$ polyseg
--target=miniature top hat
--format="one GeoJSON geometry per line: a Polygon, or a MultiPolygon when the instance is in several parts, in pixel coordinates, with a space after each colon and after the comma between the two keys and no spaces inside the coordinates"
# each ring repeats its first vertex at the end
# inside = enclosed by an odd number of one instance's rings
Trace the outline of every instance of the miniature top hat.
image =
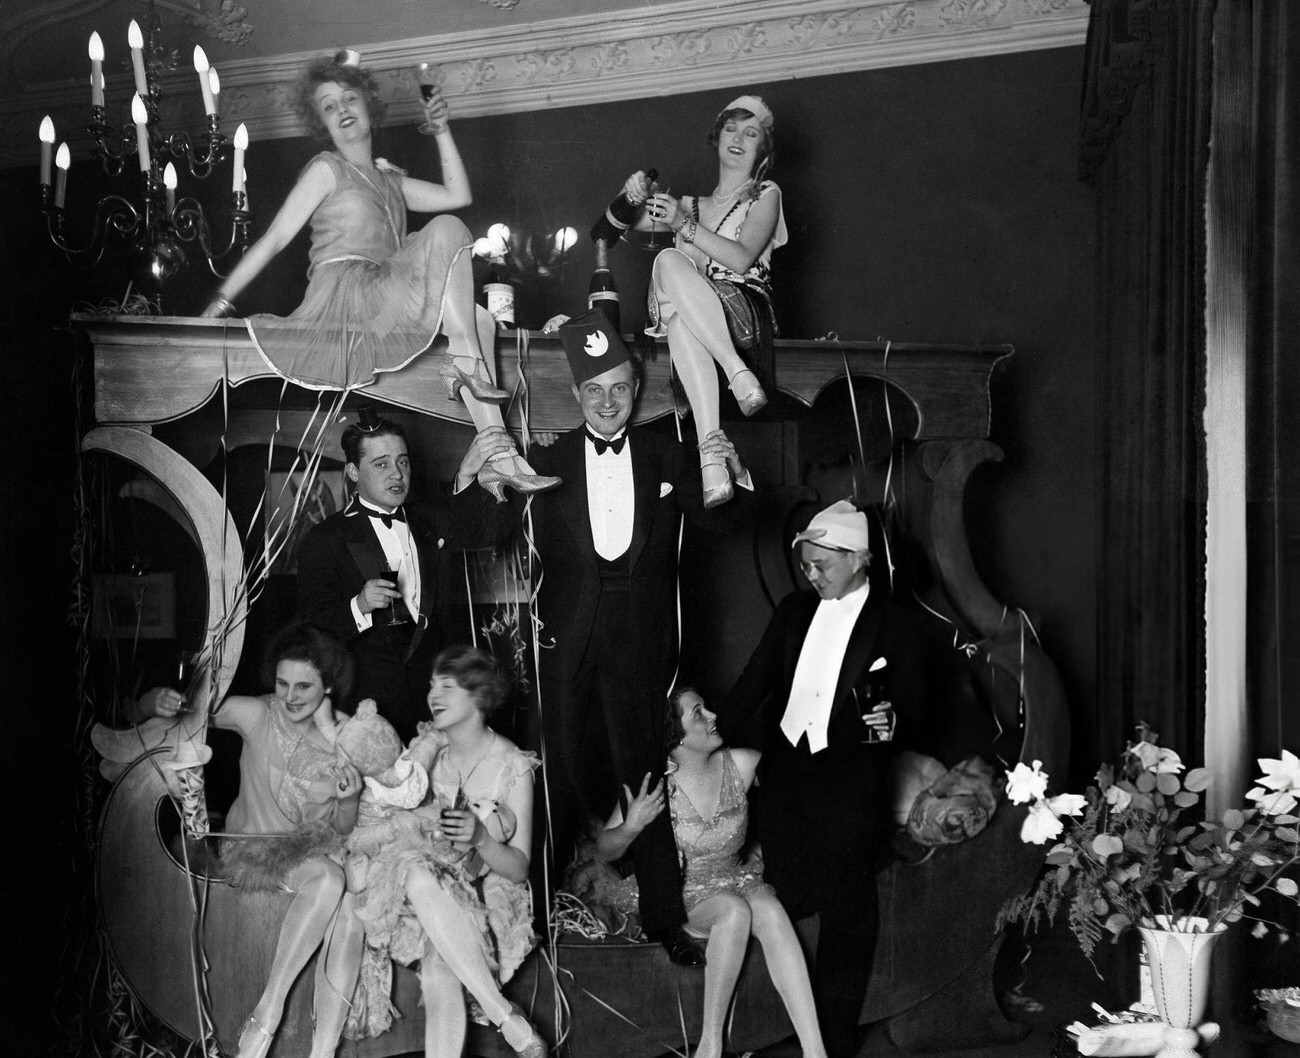
{"type": "Polygon", "coordinates": [[[830,550],[858,552],[869,550],[869,529],[866,515],[857,509],[846,499],[834,503],[814,516],[805,530],[794,536],[792,548],[802,542],[808,542],[830,550]]]}
{"type": "Polygon", "coordinates": [[[361,59],[361,53],[353,49],[344,48],[336,52],[334,56],[334,60],[337,65],[359,67],[361,59]]]}
{"type": "Polygon", "coordinates": [[[575,384],[578,385],[630,360],[631,356],[621,337],[601,309],[593,308],[570,319],[558,329],[571,369],[575,384]]]}
{"type": "Polygon", "coordinates": [[[759,121],[761,126],[769,130],[774,127],[774,116],[770,108],[760,96],[750,94],[746,94],[738,97],[725,106],[720,114],[733,110],[742,109],[750,111],[759,121]]]}
{"type": "Polygon", "coordinates": [[[373,433],[379,429],[383,421],[375,405],[371,404],[364,404],[357,409],[357,429],[365,433],[373,433]]]}

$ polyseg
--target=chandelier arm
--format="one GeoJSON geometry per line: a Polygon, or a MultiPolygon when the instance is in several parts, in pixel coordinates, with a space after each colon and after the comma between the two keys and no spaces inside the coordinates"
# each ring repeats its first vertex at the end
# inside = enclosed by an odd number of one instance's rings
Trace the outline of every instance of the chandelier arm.
{"type": "Polygon", "coordinates": [[[134,238],[145,225],[145,216],[129,201],[118,195],[108,195],[99,201],[91,230],[90,241],[81,247],[73,246],[64,233],[66,210],[56,207],[46,209],[47,228],[52,242],[70,259],[83,257],[94,252],[96,261],[103,256],[109,237],[128,239],[134,238]]]}

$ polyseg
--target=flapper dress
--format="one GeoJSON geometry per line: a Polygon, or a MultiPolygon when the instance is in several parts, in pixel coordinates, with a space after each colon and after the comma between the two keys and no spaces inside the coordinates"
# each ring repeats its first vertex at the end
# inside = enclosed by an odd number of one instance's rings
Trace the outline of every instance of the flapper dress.
{"type": "MultiPolygon", "coordinates": [[[[688,912],[704,900],[720,892],[733,892],[746,897],[761,891],[774,893],[773,888],[762,880],[763,864],[757,852],[745,861],[740,856],[748,829],[748,800],[742,778],[729,750],[722,749],[723,774],[718,803],[711,817],[706,820],[675,781],[671,769],[667,775],[668,801],[675,836],[683,865],[683,892],[685,907],[688,912]]],[[[675,770],[671,761],[668,768],[675,770]]]]}
{"type": "Polygon", "coordinates": [[[225,830],[232,834],[266,834],[270,837],[228,837],[223,843],[221,857],[225,875],[232,885],[249,890],[268,891],[288,889],[285,879],[295,867],[312,856],[324,855],[341,861],[342,841],[331,823],[338,804],[334,797],[336,759],[333,750],[317,746],[294,728],[279,710],[268,704],[252,730],[242,732],[244,741],[240,759],[240,785],[238,794],[227,815],[225,830]]]}
{"type": "Polygon", "coordinates": [[[362,170],[333,152],[322,152],[307,165],[328,165],[337,185],[312,214],[308,287],[302,304],[287,318],[262,313],[247,318],[247,330],[262,359],[278,374],[302,386],[315,389],[344,389],[371,384],[377,372],[398,370],[427,348],[441,329],[450,271],[460,254],[471,252],[473,239],[463,222],[451,215],[439,215],[408,238],[400,171],[386,164],[362,170]]]}
{"type": "Polygon", "coordinates": [[[364,850],[368,857],[363,886],[356,895],[356,909],[366,931],[365,950],[352,1016],[345,1034],[354,1039],[385,1032],[397,1012],[391,1005],[391,961],[410,965],[425,956],[427,939],[405,893],[406,872],[417,866],[429,869],[476,928],[484,956],[500,984],[509,980],[535,944],[530,887],[527,882],[512,882],[487,869],[475,851],[463,852],[435,834],[441,809],[467,805],[480,818],[491,836],[503,843],[513,837],[518,825],[506,802],[516,782],[530,779],[540,762],[536,755],[507,744],[507,752],[484,760],[462,777],[447,762],[445,737],[424,722],[408,754],[424,739],[437,746],[430,771],[430,801],[416,811],[387,811],[373,816],[364,810],[348,844],[364,850]]]}

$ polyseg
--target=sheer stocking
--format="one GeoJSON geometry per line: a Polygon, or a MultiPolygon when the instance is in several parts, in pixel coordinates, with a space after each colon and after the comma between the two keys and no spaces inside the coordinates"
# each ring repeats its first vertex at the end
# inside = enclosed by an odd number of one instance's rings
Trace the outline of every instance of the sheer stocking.
{"type": "Polygon", "coordinates": [[[461,1058],[467,1030],[467,1012],[460,981],[430,942],[422,959],[420,974],[425,1015],[425,1058],[461,1058]]]}
{"type": "Polygon", "coordinates": [[[501,993],[484,957],[476,929],[450,895],[442,887],[432,872],[422,867],[413,867],[406,876],[406,890],[412,906],[430,942],[440,958],[464,987],[472,994],[490,1020],[498,1025],[511,1014],[510,1004],[501,993]]]}
{"type": "Polygon", "coordinates": [[[345,893],[339,906],[333,925],[326,935],[316,965],[313,1016],[314,1025],[310,1058],[333,1058],[337,1050],[344,1025],[351,1006],[351,997],[356,985],[363,949],[364,929],[355,912],[353,894],[345,893]]]}
{"type": "MultiPolygon", "coordinates": [[[[285,880],[295,894],[282,923],[267,983],[251,1017],[268,1033],[274,1033],[283,1015],[284,1004],[290,988],[310,958],[334,925],[345,891],[343,871],[339,866],[323,858],[313,858],[299,865],[285,880]]],[[[340,966],[338,975],[330,974],[331,979],[343,986],[340,990],[350,998],[352,985],[343,980],[344,966],[340,966]]],[[[351,980],[355,983],[356,967],[354,963],[351,980]]],[[[359,962],[360,949],[358,945],[355,958],[359,962]]]]}
{"type": "Polygon", "coordinates": [[[708,928],[702,1021],[699,1043],[695,1053],[698,1058],[721,1058],[727,1014],[742,967],[750,936],[751,914],[746,899],[733,893],[720,893],[703,901],[690,912],[688,918],[690,925],[698,929],[708,928]]]}
{"type": "Polygon", "coordinates": [[[757,893],[748,898],[752,913],[752,931],[761,943],[771,979],[784,1004],[800,1042],[801,1050],[805,1058],[825,1058],[826,1052],[821,1034],[805,958],[796,932],[788,916],[775,897],[766,893],[757,893]]]}

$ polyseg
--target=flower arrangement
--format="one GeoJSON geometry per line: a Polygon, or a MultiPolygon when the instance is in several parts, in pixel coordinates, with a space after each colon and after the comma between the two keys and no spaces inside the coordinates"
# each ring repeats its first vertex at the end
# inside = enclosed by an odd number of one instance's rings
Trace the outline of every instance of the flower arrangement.
{"type": "Polygon", "coordinates": [[[998,926],[1012,921],[1035,928],[1041,919],[1053,920],[1064,904],[1071,931],[1088,957],[1107,934],[1113,939],[1138,923],[1191,932],[1209,932],[1247,917],[1255,920],[1254,934],[1261,937],[1274,924],[1258,917],[1259,896],[1267,889],[1295,902],[1300,888],[1286,872],[1300,859],[1300,818],[1292,814],[1300,800],[1300,758],[1284,750],[1281,759],[1259,759],[1263,774],[1246,796],[1248,807],[1228,809],[1219,820],[1204,820],[1200,796],[1213,780],[1204,767],[1186,771],[1177,752],[1157,745],[1158,736],[1142,723],[1118,765],[1103,764],[1086,794],[1047,796],[1048,777],[1036,760],[1031,767],[1020,762],[1007,778],[1007,794],[1012,803],[1030,806],[1021,831],[1022,840],[1039,845],[1057,838],[1046,858],[1046,869],[1032,889],[1005,904],[999,915],[998,926]]]}

